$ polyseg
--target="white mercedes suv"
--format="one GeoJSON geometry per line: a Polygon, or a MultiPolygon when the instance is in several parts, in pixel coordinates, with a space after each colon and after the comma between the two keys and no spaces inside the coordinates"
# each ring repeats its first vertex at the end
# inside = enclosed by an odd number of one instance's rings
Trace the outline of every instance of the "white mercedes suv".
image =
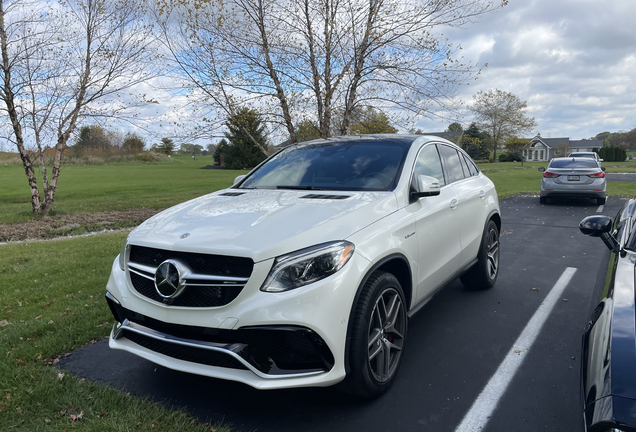
{"type": "Polygon", "coordinates": [[[459,276],[464,284],[480,288],[491,288],[498,276],[501,220],[495,186],[458,146],[436,137],[413,135],[370,135],[310,141],[287,147],[267,159],[246,176],[239,176],[232,187],[194,199],[157,214],[131,232],[112,268],[107,287],[107,301],[117,322],[110,335],[110,348],[125,350],[168,368],[207,376],[237,381],[262,389],[340,384],[347,391],[371,398],[382,394],[395,379],[407,340],[408,318],[420,309],[440,287],[459,276]]]}

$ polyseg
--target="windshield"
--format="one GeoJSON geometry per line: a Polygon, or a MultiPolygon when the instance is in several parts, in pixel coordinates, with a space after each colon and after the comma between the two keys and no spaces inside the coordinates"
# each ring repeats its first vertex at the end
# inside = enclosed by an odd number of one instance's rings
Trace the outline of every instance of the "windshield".
{"type": "Polygon", "coordinates": [[[576,159],[560,159],[554,160],[550,163],[550,168],[598,168],[598,164],[594,160],[582,159],[574,160],[576,159]]]}
{"type": "Polygon", "coordinates": [[[370,191],[388,191],[394,188],[412,140],[388,139],[374,139],[336,142],[320,142],[284,150],[275,156],[253,173],[239,185],[241,189],[259,188],[280,189],[335,190],[370,191]]]}

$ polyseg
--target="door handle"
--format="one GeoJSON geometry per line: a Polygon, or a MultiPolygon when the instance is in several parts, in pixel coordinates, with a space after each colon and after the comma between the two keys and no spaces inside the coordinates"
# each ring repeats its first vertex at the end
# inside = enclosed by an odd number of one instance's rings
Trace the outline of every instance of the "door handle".
{"type": "Polygon", "coordinates": [[[484,198],[486,194],[484,190],[481,190],[479,194],[479,196],[482,200],[484,198]]]}
{"type": "Polygon", "coordinates": [[[450,207],[451,209],[455,209],[458,206],[459,202],[457,199],[453,199],[450,203],[450,207]]]}

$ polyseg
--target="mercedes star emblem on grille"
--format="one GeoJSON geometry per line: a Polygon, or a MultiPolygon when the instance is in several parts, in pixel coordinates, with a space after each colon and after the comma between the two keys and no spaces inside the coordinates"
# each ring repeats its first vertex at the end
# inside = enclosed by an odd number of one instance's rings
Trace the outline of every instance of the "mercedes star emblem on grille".
{"type": "Polygon", "coordinates": [[[168,302],[179,295],[185,287],[185,280],[182,278],[180,268],[181,267],[180,263],[174,260],[166,260],[158,267],[155,273],[155,287],[159,295],[164,298],[164,302],[168,302]]]}

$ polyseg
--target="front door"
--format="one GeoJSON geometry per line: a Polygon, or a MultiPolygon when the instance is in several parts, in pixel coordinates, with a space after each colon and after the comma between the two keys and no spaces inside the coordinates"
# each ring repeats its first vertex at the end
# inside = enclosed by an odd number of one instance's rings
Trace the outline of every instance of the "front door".
{"type": "Polygon", "coordinates": [[[458,195],[451,185],[446,182],[436,144],[428,144],[420,150],[413,170],[412,179],[419,175],[426,175],[438,178],[441,188],[439,196],[423,197],[410,204],[409,209],[416,217],[416,229],[419,251],[419,263],[416,302],[425,297],[450,278],[458,270],[461,253],[461,221],[455,209],[458,202],[458,195]]]}

